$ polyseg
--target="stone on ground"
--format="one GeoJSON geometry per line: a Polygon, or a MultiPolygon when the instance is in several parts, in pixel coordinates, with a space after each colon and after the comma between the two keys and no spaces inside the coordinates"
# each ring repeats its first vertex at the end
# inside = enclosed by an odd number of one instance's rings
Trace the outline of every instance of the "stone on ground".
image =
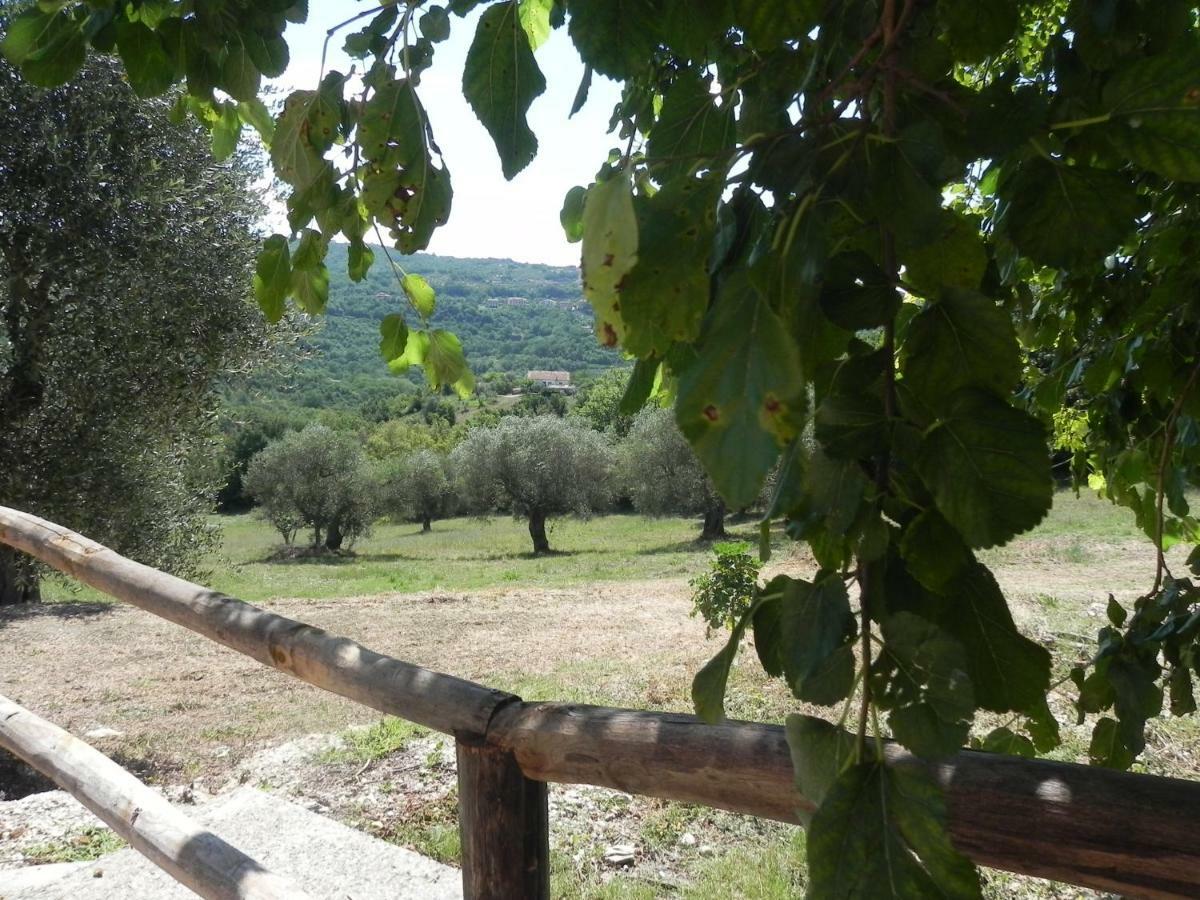
{"type": "MultiPolygon", "coordinates": [[[[189,815],[278,875],[290,877],[313,897],[328,900],[382,900],[386,898],[412,898],[416,900],[458,900],[462,897],[460,871],[349,828],[271,794],[243,786],[201,807],[188,808],[189,815]]],[[[178,884],[134,850],[125,849],[86,863],[58,868],[59,877],[42,884],[24,869],[0,872],[0,900],[192,900],[196,895],[178,884]]]]}

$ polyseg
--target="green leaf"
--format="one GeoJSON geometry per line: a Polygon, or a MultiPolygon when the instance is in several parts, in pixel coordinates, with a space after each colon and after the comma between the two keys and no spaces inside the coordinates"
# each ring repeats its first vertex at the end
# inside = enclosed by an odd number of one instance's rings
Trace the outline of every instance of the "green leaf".
{"type": "Polygon", "coordinates": [[[1013,36],[1019,25],[1018,3],[1013,0],[938,0],[937,10],[938,18],[945,29],[956,60],[967,63],[974,63],[999,53],[1013,36]]]}
{"type": "Polygon", "coordinates": [[[20,66],[23,75],[30,83],[43,87],[56,87],[69,81],[82,66],[86,53],[86,42],[81,23],[64,10],[46,11],[30,6],[8,22],[8,31],[0,47],[6,57],[13,63],[20,66]]]}
{"type": "Polygon", "coordinates": [[[653,353],[664,354],[675,341],[692,342],[697,338],[710,299],[708,257],[716,222],[716,207],[724,184],[723,179],[711,176],[701,179],[686,177],[669,183],[651,197],[641,196],[635,202],[638,235],[637,262],[618,285],[620,312],[626,331],[622,343],[626,350],[639,358],[653,353]]]}
{"type": "Polygon", "coordinates": [[[175,65],[167,53],[160,35],[141,23],[122,18],[116,20],[116,41],[119,54],[125,66],[130,85],[140,97],[156,96],[167,90],[176,79],[175,65]]]}
{"type": "Polygon", "coordinates": [[[987,266],[988,256],[977,226],[961,215],[947,212],[941,221],[940,232],[935,240],[917,245],[905,254],[905,281],[927,299],[935,299],[943,288],[958,288],[970,291],[978,289],[987,266]]]}
{"type": "Polygon", "coordinates": [[[446,40],[450,35],[450,21],[448,13],[443,6],[433,5],[428,7],[420,19],[419,26],[422,35],[435,43],[446,40]]]}
{"type": "Polygon", "coordinates": [[[662,361],[658,359],[636,360],[618,407],[620,414],[630,416],[635,415],[645,404],[653,394],[657,385],[661,383],[662,373],[662,361]]]}
{"type": "Polygon", "coordinates": [[[309,315],[318,315],[324,312],[328,300],[329,286],[329,272],[323,262],[313,267],[292,269],[292,290],[296,303],[309,315]]]}
{"type": "Polygon", "coordinates": [[[1103,717],[1095,724],[1089,748],[1089,758],[1092,764],[1122,770],[1128,770],[1138,755],[1124,744],[1118,722],[1109,717],[1103,717]]]}
{"type": "Polygon", "coordinates": [[[289,95],[275,123],[274,136],[271,146],[271,158],[275,173],[286,182],[301,190],[314,183],[325,171],[325,161],[309,140],[309,111],[318,98],[315,91],[295,91],[289,95]]]}
{"type": "Polygon", "coordinates": [[[1116,601],[1114,596],[1110,594],[1108,600],[1106,611],[1107,616],[1109,620],[1115,627],[1120,628],[1124,623],[1127,617],[1126,610],[1116,601]]]}
{"type": "Polygon", "coordinates": [[[286,40],[280,34],[264,34],[242,31],[245,49],[249,54],[252,62],[263,76],[274,78],[281,76],[287,68],[289,61],[289,48],[286,40]]]}
{"type": "Polygon", "coordinates": [[[1036,757],[1037,753],[1033,744],[1026,736],[1015,733],[1007,727],[998,727],[990,732],[984,739],[980,748],[985,752],[1032,758],[1036,757]]]}
{"type": "Polygon", "coordinates": [[[585,188],[577,185],[571,188],[566,194],[560,214],[560,221],[568,242],[573,243],[580,241],[583,235],[583,216],[587,192],[585,188]]]}
{"type": "Polygon", "coordinates": [[[429,341],[423,362],[427,378],[435,389],[449,384],[463,398],[470,396],[474,388],[474,379],[467,364],[460,340],[451,332],[443,330],[434,330],[429,333],[429,341]]]}
{"type": "Polygon", "coordinates": [[[1104,88],[1102,102],[1112,113],[1114,120],[1104,127],[1104,133],[1117,152],[1141,166],[1172,180],[1200,181],[1200,62],[1200,48],[1190,44],[1183,46],[1173,46],[1170,51],[1126,63],[1115,71],[1104,88]]]}
{"type": "Polygon", "coordinates": [[[848,646],[853,639],[855,619],[850,610],[846,587],[839,574],[823,576],[815,585],[795,578],[785,581],[780,602],[780,645],[785,677],[797,698],[811,702],[830,705],[844,699],[853,683],[853,659],[848,646]],[[851,664],[847,673],[844,659],[832,658],[840,652],[841,658],[849,654],[851,664]]]}
{"type": "Polygon", "coordinates": [[[1004,232],[1024,255],[1043,265],[1069,269],[1098,264],[1130,235],[1143,208],[1134,186],[1122,173],[1080,166],[1063,165],[1037,157],[1024,162],[1013,176],[1000,179],[999,194],[1002,201],[1001,221],[1004,232]]]}
{"type": "Polygon", "coordinates": [[[269,146],[274,133],[274,120],[261,100],[255,98],[249,101],[239,103],[237,109],[241,121],[251,125],[259,134],[265,144],[269,146]]]}
{"type": "Polygon", "coordinates": [[[618,80],[637,74],[650,63],[658,38],[658,9],[652,0],[572,0],[569,5],[570,19],[568,26],[569,34],[585,63],[598,72],[618,80]]]}
{"type": "Polygon", "coordinates": [[[380,353],[388,363],[403,357],[407,348],[409,331],[402,315],[393,312],[384,317],[380,324],[381,339],[380,346],[380,353]]]}
{"type": "Polygon", "coordinates": [[[696,169],[722,164],[734,147],[735,136],[732,106],[727,103],[718,108],[706,82],[690,70],[682,70],[664,94],[662,110],[650,133],[647,148],[647,161],[654,176],[663,184],[685,176],[696,169]]]}
{"type": "Polygon", "coordinates": [[[988,393],[974,389],[962,389],[950,397],[944,417],[925,434],[916,463],[920,476],[932,493],[942,515],[974,549],[999,545],[1036,525],[1048,513],[1054,496],[1046,434],[1041,422],[988,393]]]}
{"type": "Polygon", "coordinates": [[[550,16],[555,0],[519,0],[518,14],[521,27],[527,35],[531,49],[536,50],[549,38],[551,30],[550,16]]]}
{"type": "Polygon", "coordinates": [[[690,691],[697,716],[710,724],[717,724],[725,719],[724,700],[729,672],[747,626],[763,601],[761,595],[735,624],[725,645],[694,677],[690,691]]]}
{"type": "Polygon", "coordinates": [[[348,253],[348,276],[352,281],[359,282],[364,280],[374,261],[374,253],[371,248],[360,240],[350,242],[348,253]]]}
{"type": "Polygon", "coordinates": [[[235,150],[242,131],[242,121],[237,106],[230,102],[221,102],[217,108],[218,116],[210,125],[210,135],[212,152],[214,157],[218,162],[229,158],[235,150]]]}
{"type": "Polygon", "coordinates": [[[285,301],[291,289],[290,249],[287,238],[283,235],[274,234],[265,241],[258,255],[253,283],[256,298],[268,321],[275,322],[281,318],[285,309],[285,301]]]}
{"type": "Polygon", "coordinates": [[[1043,703],[1050,679],[1050,655],[1045,648],[1023,636],[1017,629],[1004,597],[993,576],[983,564],[975,562],[949,584],[946,595],[950,602],[949,608],[938,617],[938,624],[960,643],[966,651],[966,668],[979,707],[997,712],[1033,710],[1043,703]]]}
{"type": "Polygon", "coordinates": [[[422,276],[414,274],[407,274],[402,277],[401,284],[404,292],[409,301],[423,318],[427,319],[433,314],[436,303],[434,290],[422,276]]]}
{"type": "Polygon", "coordinates": [[[245,48],[241,46],[233,46],[228,51],[222,69],[221,87],[236,100],[248,102],[257,98],[261,78],[261,74],[245,48]]]}
{"type": "Polygon", "coordinates": [[[899,612],[882,621],[883,648],[872,670],[872,695],[880,709],[889,710],[888,722],[895,739],[920,757],[935,758],[957,751],[967,740],[975,709],[974,697],[963,646],[935,624],[909,612],[899,612]]]}
{"type": "MultiPolygon", "coordinates": [[[[786,717],[786,733],[798,792],[817,807],[821,805],[830,788],[845,769],[853,762],[856,746],[855,735],[825,720],[805,715],[794,714],[786,717]]],[[[811,814],[803,814],[804,824],[810,824],[811,814]]]]}
{"type": "Polygon", "coordinates": [[[972,561],[972,555],[958,534],[936,510],[930,509],[921,513],[905,527],[900,543],[900,551],[910,573],[924,587],[936,593],[942,593],[953,579],[972,561]]]}
{"type": "Polygon", "coordinates": [[[743,30],[748,40],[757,48],[764,50],[772,49],[785,42],[801,40],[818,22],[822,7],[817,0],[735,0],[736,18],[735,24],[743,30]]]}
{"type": "Polygon", "coordinates": [[[976,292],[959,289],[947,289],[939,300],[926,303],[922,311],[911,319],[904,333],[901,349],[901,371],[904,384],[927,409],[938,412],[944,411],[955,391],[966,387],[982,388],[1002,397],[1008,395],[1018,384],[1022,370],[1021,355],[1010,315],[990,299],[976,292]]]}
{"type": "Polygon", "coordinates": [[[1163,692],[1157,683],[1162,671],[1157,662],[1134,659],[1123,654],[1111,659],[1107,673],[1109,682],[1113,687],[1114,710],[1118,718],[1122,745],[1136,756],[1145,748],[1145,724],[1147,719],[1157,716],[1161,711],[1163,703],[1163,692]]]}
{"type": "Polygon", "coordinates": [[[571,107],[568,114],[568,118],[573,117],[576,113],[580,111],[586,102],[592,81],[593,75],[593,70],[591,66],[585,66],[584,73],[574,96],[571,107]]]}
{"type": "Polygon", "coordinates": [[[591,186],[584,202],[581,274],[584,294],[593,308],[597,335],[603,346],[614,347],[624,338],[625,328],[621,314],[618,286],[637,261],[638,236],[629,171],[625,170],[591,186]]]}
{"type": "Polygon", "coordinates": [[[779,316],[772,310],[766,297],[745,274],[731,276],[723,285],[714,310],[697,345],[697,359],[679,374],[676,420],[724,499],[734,509],[752,504],[781,450],[800,430],[806,398],[797,351],[779,316]]]}
{"type": "Polygon", "coordinates": [[[364,179],[362,199],[368,211],[387,225],[401,253],[413,253],[426,247],[435,229],[445,223],[449,215],[452,197],[449,172],[433,164],[427,144],[427,115],[409,80],[390,80],[379,87],[364,108],[360,129],[360,141],[364,154],[373,162],[364,179]]]}
{"type": "Polygon", "coordinates": [[[865,761],[845,770],[834,782],[812,819],[807,839],[810,898],[895,898],[899,900],[921,897],[972,898],[981,897],[978,874],[971,863],[953,849],[947,833],[944,800],[939,786],[924,772],[888,768],[882,761],[865,761]]]}
{"type": "Polygon", "coordinates": [[[521,27],[517,0],[511,0],[488,8],[481,17],[465,63],[462,82],[464,96],[495,142],[504,176],[509,181],[535,157],[538,141],[527,124],[526,114],[534,99],[545,90],[546,82],[534,58],[529,38],[521,27]]]}

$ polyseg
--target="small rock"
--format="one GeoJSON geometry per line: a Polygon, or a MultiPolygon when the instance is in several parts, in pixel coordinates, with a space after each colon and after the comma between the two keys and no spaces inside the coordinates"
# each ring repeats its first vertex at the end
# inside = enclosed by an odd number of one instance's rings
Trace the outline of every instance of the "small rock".
{"type": "Polygon", "coordinates": [[[632,866],[635,860],[636,847],[631,844],[616,844],[610,846],[605,850],[603,858],[606,864],[615,867],[619,867],[632,866]]]}
{"type": "Polygon", "coordinates": [[[84,737],[89,740],[101,740],[109,738],[123,737],[125,733],[108,727],[100,727],[89,731],[84,734],[84,737]]]}
{"type": "Polygon", "coordinates": [[[709,857],[715,855],[715,849],[710,845],[705,844],[700,846],[698,852],[703,856],[709,857]]]}
{"type": "Polygon", "coordinates": [[[688,833],[684,833],[678,838],[678,843],[683,846],[690,847],[696,845],[697,839],[694,834],[688,833]]]}

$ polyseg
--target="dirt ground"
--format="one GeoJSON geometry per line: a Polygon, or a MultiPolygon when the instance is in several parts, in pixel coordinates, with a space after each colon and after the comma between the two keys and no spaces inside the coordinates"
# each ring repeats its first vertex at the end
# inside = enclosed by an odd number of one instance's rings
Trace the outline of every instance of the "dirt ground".
{"type": "MultiPolygon", "coordinates": [[[[427,737],[385,762],[320,764],[314,755],[328,736],[379,719],[376,713],[287,677],[158,618],[126,606],[58,604],[0,611],[0,692],[80,736],[101,728],[115,732],[91,742],[152,783],[215,793],[235,779],[282,790],[386,838],[414,816],[453,822],[453,771],[446,744],[427,737]]],[[[382,653],[519,693],[524,697],[686,710],[690,677],[720,646],[690,613],[690,590],[683,580],[618,582],[566,589],[511,588],[456,594],[387,595],[326,600],[277,600],[263,607],[355,639],[382,653]]],[[[1127,601],[1145,586],[1146,546],[1049,542],[1009,547],[988,559],[1011,598],[1020,627],[1062,656],[1085,652],[1102,619],[1108,590],[1127,601]]],[[[775,825],[705,812],[679,816],[659,804],[586,788],[555,788],[556,815],[580,819],[582,836],[566,829],[560,850],[578,865],[603,868],[605,850],[637,843],[648,827],[662,831],[662,846],[637,860],[649,878],[674,879],[678,859],[745,828],[762,840],[775,825]]],[[[780,684],[763,679],[752,652],[742,654],[731,681],[730,713],[736,717],[775,720],[795,708],[780,684]]],[[[1150,742],[1158,759],[1149,768],[1195,778],[1200,737],[1194,726],[1181,731],[1154,726],[1150,742]]],[[[809,561],[798,557],[774,563],[767,573],[812,571],[809,561]]],[[[1069,696],[1064,692],[1053,704],[1069,735],[1069,696]]],[[[1056,891],[1038,896],[1075,897],[1085,893],[1056,891]]],[[[1079,739],[1063,758],[1087,748],[1079,739]]]]}

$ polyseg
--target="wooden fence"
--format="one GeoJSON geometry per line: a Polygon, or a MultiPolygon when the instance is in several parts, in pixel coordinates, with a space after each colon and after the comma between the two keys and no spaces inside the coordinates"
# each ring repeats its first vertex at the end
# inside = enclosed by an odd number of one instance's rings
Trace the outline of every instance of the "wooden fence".
{"type": "MultiPolygon", "coordinates": [[[[378,654],[358,644],[131,561],[86,538],[26,513],[0,506],[0,539],[78,580],[320,688],[453,736],[457,742],[464,895],[468,898],[543,898],[549,896],[547,782],[590,784],[648,796],[700,804],[793,823],[814,804],[796,790],[786,738],[779,726],[738,722],[708,725],[689,715],[550,703],[528,703],[513,695],[378,654]]],[[[1062,763],[964,751],[937,764],[926,764],[892,747],[888,755],[892,765],[930,766],[946,791],[950,834],[956,847],[979,864],[1140,897],[1200,897],[1200,783],[1062,763]]],[[[53,770],[6,735],[0,712],[0,741],[55,778],[53,770]]],[[[227,897],[227,885],[188,884],[202,896],[227,897]]],[[[77,796],[86,785],[58,780],[77,796]]],[[[147,853],[157,863],[178,876],[158,855],[147,853]]]]}

